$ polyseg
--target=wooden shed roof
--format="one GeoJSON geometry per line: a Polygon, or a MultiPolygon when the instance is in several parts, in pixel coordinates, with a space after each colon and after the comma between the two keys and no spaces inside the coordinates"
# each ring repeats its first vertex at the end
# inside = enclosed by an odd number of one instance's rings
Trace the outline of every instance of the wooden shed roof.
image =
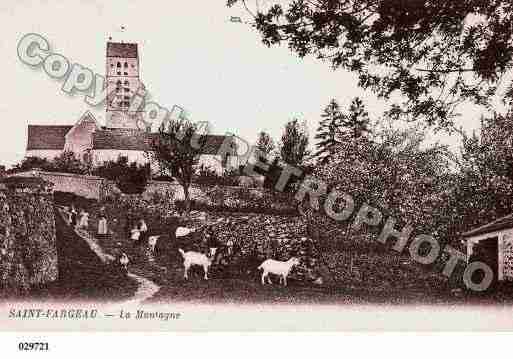
{"type": "Polygon", "coordinates": [[[489,223],[471,230],[462,234],[462,238],[467,238],[472,237],[483,234],[499,231],[504,229],[508,229],[513,228],[513,213],[508,215],[507,215],[489,223]]]}

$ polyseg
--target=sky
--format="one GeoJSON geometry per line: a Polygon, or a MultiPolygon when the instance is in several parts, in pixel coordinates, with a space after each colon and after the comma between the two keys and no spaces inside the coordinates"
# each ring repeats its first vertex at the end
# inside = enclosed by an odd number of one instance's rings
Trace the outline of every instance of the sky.
{"type": "MultiPolygon", "coordinates": [[[[102,75],[105,71],[105,49],[109,36],[114,41],[137,42],[139,46],[141,78],[152,96],[152,100],[168,108],[178,105],[186,109],[193,121],[208,121],[213,127],[213,132],[220,134],[231,132],[253,143],[259,131],[265,130],[278,140],[286,122],[296,117],[307,122],[312,141],[323,108],[334,97],[345,109],[355,95],[362,98],[372,118],[378,118],[388,104],[358,88],[355,74],[340,70],[333,71],[328,64],[312,58],[300,59],[284,46],[269,48],[262,44],[260,35],[247,25],[229,21],[232,16],[248,17],[246,11],[240,7],[226,8],[226,0],[190,1],[154,1],[126,0],[122,1],[66,0],[3,0],[0,4],[0,54],[2,59],[0,115],[5,127],[0,133],[0,164],[11,165],[24,157],[28,124],[50,124],[73,125],[85,111],[90,110],[101,124],[105,121],[104,109],[95,109],[86,104],[81,93],[70,96],[61,91],[62,82],[51,78],[45,72],[32,69],[17,58],[17,44],[26,33],[38,33],[48,39],[52,50],[102,75]]],[[[480,112],[470,107],[464,109],[460,125],[467,131],[478,127],[480,112]]],[[[435,135],[431,139],[454,145],[458,140],[455,136],[435,135]]]]}

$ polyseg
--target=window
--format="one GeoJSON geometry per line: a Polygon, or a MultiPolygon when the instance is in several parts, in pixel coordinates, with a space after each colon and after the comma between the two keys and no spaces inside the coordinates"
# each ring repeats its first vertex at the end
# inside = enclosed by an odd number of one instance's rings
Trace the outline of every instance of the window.
{"type": "Polygon", "coordinates": [[[121,72],[119,71],[117,71],[117,75],[121,75],[121,72]]]}
{"type": "Polygon", "coordinates": [[[130,89],[125,87],[124,90],[126,92],[130,92],[130,89]]]}
{"type": "Polygon", "coordinates": [[[129,84],[129,83],[126,79],[124,82],[124,85],[128,86],[129,84]]]}
{"type": "Polygon", "coordinates": [[[121,68],[121,63],[119,62],[117,62],[117,67],[120,68],[121,68]]]}
{"type": "Polygon", "coordinates": [[[126,100],[130,100],[130,96],[126,96],[125,94],[124,99],[126,100]]]}
{"type": "Polygon", "coordinates": [[[128,71],[127,73],[125,70],[124,75],[128,75],[128,71]]]}
{"type": "Polygon", "coordinates": [[[109,65],[112,67],[114,67],[114,64],[112,63],[109,65]]]}
{"type": "Polygon", "coordinates": [[[116,85],[119,86],[121,85],[121,80],[117,80],[116,85]]]}
{"type": "Polygon", "coordinates": [[[128,63],[126,61],[124,64],[124,68],[127,68],[128,67],[128,63]]]}

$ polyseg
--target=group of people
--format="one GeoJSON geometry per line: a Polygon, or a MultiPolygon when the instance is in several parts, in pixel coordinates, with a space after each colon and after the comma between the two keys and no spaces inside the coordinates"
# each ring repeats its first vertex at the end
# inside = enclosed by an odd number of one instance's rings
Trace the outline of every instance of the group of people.
{"type": "Polygon", "coordinates": [[[77,209],[74,204],[72,204],[70,209],[69,210],[66,206],[65,211],[67,212],[68,218],[68,222],[75,228],[87,229],[89,226],[89,213],[82,209],[77,209]]]}

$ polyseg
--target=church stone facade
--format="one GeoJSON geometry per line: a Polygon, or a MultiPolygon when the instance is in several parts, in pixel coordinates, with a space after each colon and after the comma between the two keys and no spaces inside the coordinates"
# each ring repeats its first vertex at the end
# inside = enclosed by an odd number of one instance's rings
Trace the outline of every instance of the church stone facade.
{"type": "MultiPolygon", "coordinates": [[[[142,85],[139,76],[139,60],[137,44],[108,42],[106,57],[106,80],[116,89],[107,98],[105,127],[99,124],[92,113],[87,111],[78,119],[74,125],[29,125],[27,138],[26,157],[38,157],[50,160],[58,156],[64,151],[72,151],[76,157],[86,161],[91,161],[96,167],[106,161],[116,160],[121,156],[127,157],[129,161],[143,164],[150,161],[151,143],[158,134],[139,129],[138,122],[142,117],[142,112],[134,111],[130,108],[130,100],[142,85]]],[[[219,174],[223,173],[227,168],[234,168],[238,166],[235,155],[222,160],[217,154],[219,149],[227,137],[220,135],[207,135],[206,143],[202,149],[202,153],[199,164],[210,168],[219,174]]]]}

